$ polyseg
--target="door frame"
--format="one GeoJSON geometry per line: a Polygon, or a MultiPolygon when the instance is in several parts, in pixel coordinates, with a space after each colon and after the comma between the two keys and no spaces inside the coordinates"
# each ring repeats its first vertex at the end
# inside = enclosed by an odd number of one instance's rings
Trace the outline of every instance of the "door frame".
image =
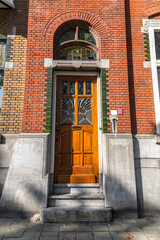
{"type": "Polygon", "coordinates": [[[56,87],[57,77],[58,75],[77,76],[95,76],[97,79],[97,110],[98,130],[98,146],[99,166],[99,184],[102,185],[103,180],[101,176],[102,176],[102,170],[103,166],[102,165],[103,161],[102,150],[102,125],[101,106],[101,83],[100,72],[98,71],[88,72],[82,71],[84,72],[76,71],[53,71],[53,86],[52,105],[52,119],[51,144],[51,148],[50,167],[49,171],[50,175],[50,191],[52,191],[52,186],[54,182],[53,183],[54,176],[55,156],[55,137],[56,117],[56,103],[57,105],[56,98],[57,100],[56,91],[56,87]]]}

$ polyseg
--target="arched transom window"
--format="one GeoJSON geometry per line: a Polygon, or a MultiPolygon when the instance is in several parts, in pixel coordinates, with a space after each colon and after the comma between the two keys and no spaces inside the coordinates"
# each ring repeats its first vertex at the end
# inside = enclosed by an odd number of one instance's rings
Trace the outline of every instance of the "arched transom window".
{"type": "Polygon", "coordinates": [[[57,32],[55,35],[55,49],[54,58],[58,60],[71,60],[90,61],[94,61],[99,60],[99,56],[98,39],[95,33],[95,32],[87,23],[83,22],[78,22],[72,21],[66,25],[62,26],[57,32]]]}

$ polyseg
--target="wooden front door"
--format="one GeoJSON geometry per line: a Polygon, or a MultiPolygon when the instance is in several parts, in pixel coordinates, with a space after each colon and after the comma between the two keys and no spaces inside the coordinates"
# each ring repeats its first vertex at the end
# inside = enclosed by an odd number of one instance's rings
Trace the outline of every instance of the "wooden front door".
{"type": "Polygon", "coordinates": [[[55,167],[55,171],[54,182],[61,183],[94,183],[99,182],[98,152],[98,138],[97,115],[97,88],[96,77],[86,76],[57,76],[57,99],[56,122],[56,136],[55,167]]]}

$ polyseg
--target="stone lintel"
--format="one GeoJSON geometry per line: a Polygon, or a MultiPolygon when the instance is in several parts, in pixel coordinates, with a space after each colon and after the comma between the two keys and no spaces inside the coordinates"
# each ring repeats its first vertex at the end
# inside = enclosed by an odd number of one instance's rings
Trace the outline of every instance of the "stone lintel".
{"type": "Polygon", "coordinates": [[[85,69],[92,70],[104,68],[110,68],[110,60],[108,59],[102,59],[99,61],[79,61],[61,60],[54,60],[51,58],[44,58],[44,66],[45,68],[52,67],[54,69],[75,69],[79,70],[80,69],[85,69]]]}

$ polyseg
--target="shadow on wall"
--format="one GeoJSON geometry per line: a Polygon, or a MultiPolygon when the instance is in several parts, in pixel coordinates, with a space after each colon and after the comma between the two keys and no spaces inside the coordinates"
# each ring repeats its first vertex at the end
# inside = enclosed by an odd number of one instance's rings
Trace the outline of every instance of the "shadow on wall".
{"type": "Polygon", "coordinates": [[[35,213],[39,212],[39,208],[40,209],[45,207],[44,204],[44,199],[46,199],[46,192],[43,192],[43,190],[39,188],[34,185],[30,184],[30,185],[25,184],[25,178],[24,181],[16,193],[16,197],[14,201],[10,201],[10,195],[7,203],[7,198],[6,196],[5,203],[1,197],[0,202],[0,217],[20,217],[25,218],[31,216],[35,213]]]}
{"type": "Polygon", "coordinates": [[[134,154],[135,157],[135,148],[137,153],[136,156],[137,154],[137,160],[139,168],[136,169],[136,165],[135,168],[136,185],[137,199],[138,216],[140,218],[146,217],[145,216],[145,212],[144,201],[143,190],[142,173],[141,163],[140,156],[140,147],[139,142],[137,138],[134,138],[133,142],[134,154]],[[136,144],[136,148],[135,146],[136,144]]]}

